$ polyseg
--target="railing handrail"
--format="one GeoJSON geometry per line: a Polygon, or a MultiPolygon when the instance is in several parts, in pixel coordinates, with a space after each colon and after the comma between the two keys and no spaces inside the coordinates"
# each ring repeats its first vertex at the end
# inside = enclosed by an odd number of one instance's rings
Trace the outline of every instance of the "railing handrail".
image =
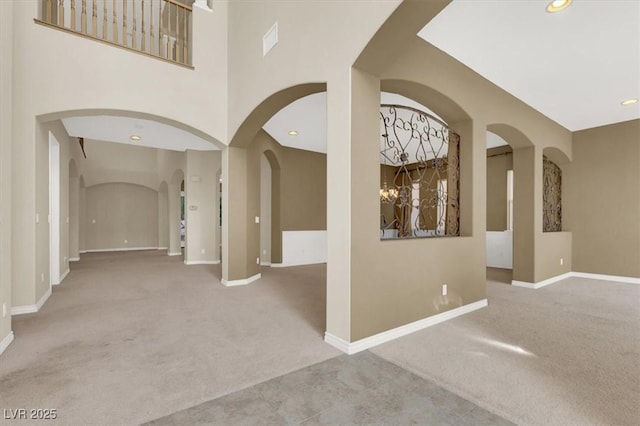
{"type": "Polygon", "coordinates": [[[192,7],[175,0],[40,0],[42,7],[42,19],[34,19],[41,24],[105,43],[190,68],[192,58],[191,45],[191,24],[192,7]]]}

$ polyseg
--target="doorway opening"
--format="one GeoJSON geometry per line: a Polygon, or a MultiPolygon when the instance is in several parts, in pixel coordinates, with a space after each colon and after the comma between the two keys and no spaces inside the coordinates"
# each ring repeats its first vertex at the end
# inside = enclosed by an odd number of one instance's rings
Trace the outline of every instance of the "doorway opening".
{"type": "Polygon", "coordinates": [[[60,145],[53,133],[49,132],[49,213],[48,217],[49,227],[49,246],[50,268],[50,285],[56,285],[60,283],[60,145]]]}

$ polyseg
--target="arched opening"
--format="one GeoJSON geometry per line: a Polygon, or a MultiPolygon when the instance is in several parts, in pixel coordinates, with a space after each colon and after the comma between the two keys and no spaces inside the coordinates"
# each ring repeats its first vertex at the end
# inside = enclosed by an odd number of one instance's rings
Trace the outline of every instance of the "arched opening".
{"type": "Polygon", "coordinates": [[[80,179],[75,159],[70,159],[68,168],[69,176],[69,190],[68,194],[69,200],[69,225],[68,223],[69,240],[68,261],[79,261],[80,243],[79,229],[80,225],[80,179]]]}
{"type": "Polygon", "coordinates": [[[531,224],[527,219],[528,213],[523,210],[523,205],[529,205],[535,189],[532,180],[524,177],[529,175],[535,151],[529,138],[513,126],[501,123],[487,125],[487,178],[486,203],[487,237],[486,241],[487,275],[490,280],[498,282],[511,283],[514,278],[527,273],[533,266],[533,246],[528,237],[531,224]]]}
{"type": "Polygon", "coordinates": [[[260,179],[260,215],[261,219],[260,232],[261,265],[269,267],[272,263],[277,264],[282,262],[282,243],[280,201],[280,166],[276,157],[273,151],[267,150],[262,154],[260,168],[261,172],[260,179]]]}
{"type": "Polygon", "coordinates": [[[158,250],[168,250],[169,246],[169,234],[168,211],[168,186],[167,182],[163,180],[158,187],[158,250]]]}
{"type": "Polygon", "coordinates": [[[86,187],[85,180],[82,174],[79,179],[79,205],[78,212],[79,210],[78,238],[79,254],[86,253],[86,225],[87,221],[86,210],[86,187]]]}
{"type": "Polygon", "coordinates": [[[168,194],[167,198],[168,206],[168,219],[169,245],[168,256],[178,256],[183,254],[182,251],[183,244],[186,237],[186,229],[188,225],[186,222],[184,214],[184,172],[180,169],[173,171],[168,187],[168,194]]]}

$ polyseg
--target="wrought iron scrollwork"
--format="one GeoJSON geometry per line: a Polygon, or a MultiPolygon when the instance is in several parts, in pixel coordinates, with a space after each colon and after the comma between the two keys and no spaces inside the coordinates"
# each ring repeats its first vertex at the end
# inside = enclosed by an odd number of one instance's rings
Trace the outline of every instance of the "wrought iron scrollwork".
{"type": "Polygon", "coordinates": [[[460,175],[459,160],[459,135],[450,131],[446,123],[427,113],[407,106],[382,104],[380,112],[381,132],[380,152],[381,176],[380,198],[381,204],[381,238],[401,238],[459,236],[459,180],[460,175]]]}
{"type": "Polygon", "coordinates": [[[562,231],[562,218],[561,193],[562,171],[557,165],[545,156],[543,156],[543,232],[557,232],[562,231]]]}

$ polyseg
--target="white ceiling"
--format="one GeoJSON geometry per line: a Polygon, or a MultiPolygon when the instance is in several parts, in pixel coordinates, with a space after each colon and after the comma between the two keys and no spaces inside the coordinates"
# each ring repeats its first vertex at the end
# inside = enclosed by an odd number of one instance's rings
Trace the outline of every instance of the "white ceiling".
{"type": "Polygon", "coordinates": [[[557,13],[547,13],[546,6],[551,0],[506,1],[486,0],[455,0],[417,34],[422,38],[449,54],[497,85],[542,113],[572,131],[640,118],[640,104],[621,106],[623,100],[640,97],[640,0],[576,0],[564,11],[557,13]]]}
{"type": "MultiPolygon", "coordinates": [[[[289,147],[322,153],[326,153],[326,116],[326,92],[321,92],[298,99],[277,112],[264,126],[264,130],[268,133],[282,145],[289,147]],[[293,129],[299,133],[293,137],[287,133],[293,129]]],[[[381,104],[393,104],[413,107],[426,112],[440,119],[438,115],[423,105],[401,95],[381,92],[381,104]]],[[[491,148],[508,144],[503,139],[492,133],[488,132],[487,147],[491,148]]],[[[381,137],[381,148],[383,142],[381,137]]]]}
{"type": "Polygon", "coordinates": [[[207,151],[220,149],[217,146],[191,133],[175,127],[155,121],[128,117],[99,115],[101,116],[82,116],[61,119],[68,134],[73,137],[81,137],[95,140],[178,151],[193,150],[207,151]],[[131,140],[131,135],[137,135],[141,137],[140,141],[131,140]]]}

